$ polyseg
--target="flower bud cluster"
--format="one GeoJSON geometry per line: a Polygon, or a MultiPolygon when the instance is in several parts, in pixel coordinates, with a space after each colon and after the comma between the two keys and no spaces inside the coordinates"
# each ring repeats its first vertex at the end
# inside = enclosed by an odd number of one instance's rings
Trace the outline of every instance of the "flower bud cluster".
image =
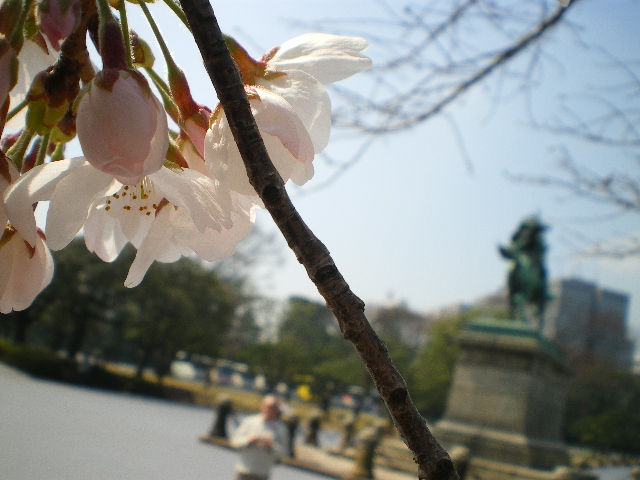
{"type": "MultiPolygon", "coordinates": [[[[223,110],[217,105],[204,106],[193,99],[186,76],[176,65],[143,1],[139,4],[155,32],[167,65],[168,77],[166,81],[153,70],[156,60],[147,43],[127,28],[124,2],[113,2],[121,22],[107,0],[6,0],[0,7],[0,136],[6,130],[0,149],[0,215],[5,227],[0,239],[0,313],[27,308],[54,275],[50,250],[61,250],[82,230],[87,248],[106,262],[113,261],[128,242],[138,250],[124,284],[130,288],[140,283],[153,261],[172,262],[192,253],[210,262],[233,254],[235,246],[251,232],[260,200],[250,184],[223,110]],[[38,202],[48,202],[46,231],[39,230],[33,211],[38,202]],[[84,156],[67,159],[63,153],[67,143],[77,137],[84,156]],[[103,60],[97,72],[87,54],[87,41],[92,41],[103,60]]],[[[370,67],[370,60],[362,54],[368,44],[362,39],[310,33],[291,40],[255,60],[230,37],[227,44],[242,74],[251,108],[271,158],[283,180],[302,185],[313,176],[313,157],[328,145],[331,121],[331,103],[324,86],[370,67]]]]}

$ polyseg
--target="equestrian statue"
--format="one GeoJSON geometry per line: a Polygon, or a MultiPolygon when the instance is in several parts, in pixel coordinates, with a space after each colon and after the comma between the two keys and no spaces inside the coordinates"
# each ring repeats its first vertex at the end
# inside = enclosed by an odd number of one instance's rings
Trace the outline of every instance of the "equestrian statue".
{"type": "Polygon", "coordinates": [[[499,250],[502,256],[510,261],[510,267],[508,275],[509,305],[509,314],[511,319],[534,323],[533,318],[528,318],[524,307],[528,303],[533,305],[538,328],[541,332],[543,324],[545,305],[551,299],[547,289],[547,277],[544,262],[546,247],[543,238],[543,234],[548,228],[540,222],[538,218],[534,216],[524,220],[511,238],[511,243],[507,246],[499,246],[499,250]]]}

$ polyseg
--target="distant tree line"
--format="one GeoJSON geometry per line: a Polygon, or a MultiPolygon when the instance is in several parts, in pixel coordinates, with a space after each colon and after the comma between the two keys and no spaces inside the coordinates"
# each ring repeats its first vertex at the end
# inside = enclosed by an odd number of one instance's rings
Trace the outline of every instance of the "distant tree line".
{"type": "MultiPolygon", "coordinates": [[[[113,264],[108,265],[86,250],[80,238],[65,249],[55,253],[56,273],[51,284],[26,311],[0,316],[0,334],[15,344],[37,345],[73,358],[78,353],[93,355],[105,361],[134,363],[139,376],[147,368],[153,368],[161,380],[169,371],[170,365],[180,351],[212,357],[223,357],[248,364],[252,374],[263,374],[272,386],[282,381],[292,386],[302,382],[309,384],[316,399],[327,406],[330,396],[355,385],[370,393],[374,385],[352,346],[344,340],[330,311],[323,304],[298,297],[291,297],[276,322],[275,338],[266,339],[256,321],[256,311],[261,299],[248,294],[245,281],[188,258],[172,264],[153,264],[140,286],[126,290],[123,281],[136,251],[127,248],[113,264]]],[[[594,366],[585,363],[576,365],[570,384],[565,424],[565,438],[567,442],[603,450],[640,454],[640,376],[602,365],[594,366]]],[[[458,352],[456,337],[468,320],[484,312],[471,310],[435,321],[430,328],[428,342],[423,346],[408,345],[397,327],[400,318],[412,314],[402,307],[380,308],[371,317],[394,362],[406,380],[417,408],[431,422],[443,416],[458,352]]],[[[491,311],[492,316],[501,316],[499,311],[491,311]]]]}
{"type": "Polygon", "coordinates": [[[114,263],[107,264],[87,250],[82,239],[76,239],[66,248],[53,254],[56,268],[53,280],[28,310],[2,315],[0,321],[0,332],[15,343],[42,346],[71,358],[80,352],[109,361],[134,363],[139,376],[146,367],[153,367],[160,378],[168,373],[171,362],[179,351],[218,357],[227,346],[227,340],[236,343],[242,339],[237,330],[247,323],[253,325],[251,309],[252,298],[244,293],[244,281],[240,278],[224,277],[198,261],[188,258],[169,264],[155,263],[149,270],[142,284],[132,289],[125,288],[123,282],[135,255],[135,249],[126,248],[114,263]]]}

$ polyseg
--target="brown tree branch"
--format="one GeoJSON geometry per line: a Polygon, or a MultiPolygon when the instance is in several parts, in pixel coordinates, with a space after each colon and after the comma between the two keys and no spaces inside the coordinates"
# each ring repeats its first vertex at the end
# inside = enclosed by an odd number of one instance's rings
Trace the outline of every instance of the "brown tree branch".
{"type": "MultiPolygon", "coordinates": [[[[473,87],[481,82],[537,42],[555,26],[559,24],[569,8],[575,5],[579,0],[573,0],[568,7],[558,7],[531,30],[521,37],[513,44],[492,57],[488,63],[474,72],[467,78],[449,87],[445,82],[435,88],[449,91],[433,104],[423,111],[416,113],[403,114],[397,105],[409,98],[420,98],[428,93],[422,90],[423,86],[416,87],[413,91],[409,91],[397,96],[392,103],[387,103],[380,105],[372,104],[364,106],[363,111],[378,109],[383,112],[391,106],[393,107],[387,119],[379,125],[373,126],[355,121],[345,124],[360,131],[371,134],[380,134],[404,130],[426,121],[436,116],[473,87]],[[402,114],[395,118],[398,111],[402,114]]],[[[449,22],[456,21],[473,2],[469,2],[454,13],[449,22]]],[[[446,65],[443,70],[451,69],[452,65],[446,65]]],[[[475,58],[472,62],[479,62],[481,58],[475,58]]],[[[342,93],[347,96],[347,92],[342,93]]]]}
{"type": "Polygon", "coordinates": [[[391,361],[386,347],[370,325],[364,314],[364,304],[350,289],[334,263],[327,249],[305,224],[290,201],[281,178],[271,162],[251,112],[240,75],[227,49],[209,0],[180,0],[211,79],[228,120],[236,142],[246,166],[250,181],[288,243],[336,317],[344,338],[352,342],[365,364],[390,412],[397,429],[414,454],[420,480],[453,480],[459,478],[447,453],[436,441],[412,402],[405,382],[391,361]]]}

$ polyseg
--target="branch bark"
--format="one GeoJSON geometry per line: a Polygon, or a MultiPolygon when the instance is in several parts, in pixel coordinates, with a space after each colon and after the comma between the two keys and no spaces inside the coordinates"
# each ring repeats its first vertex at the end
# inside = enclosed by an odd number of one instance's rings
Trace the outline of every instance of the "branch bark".
{"type": "Polygon", "coordinates": [[[360,355],[392,417],[398,431],[414,454],[420,480],[460,480],[449,456],[433,436],[411,400],[406,384],[389,357],[386,346],[372,328],[364,314],[364,302],[353,293],[337,268],[324,244],[307,227],[290,200],[280,176],[270,160],[252,114],[240,75],[229,53],[209,0],[180,0],[212,82],[216,90],[245,164],[250,181],[299,261],[303,266],[337,319],[343,336],[353,344],[360,355]]]}

